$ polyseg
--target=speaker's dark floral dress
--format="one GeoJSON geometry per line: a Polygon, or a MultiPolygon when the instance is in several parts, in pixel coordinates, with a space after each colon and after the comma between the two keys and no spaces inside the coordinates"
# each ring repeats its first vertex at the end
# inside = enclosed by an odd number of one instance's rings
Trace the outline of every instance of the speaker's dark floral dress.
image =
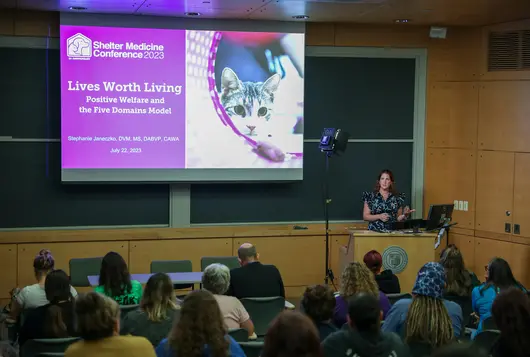
{"type": "Polygon", "coordinates": [[[383,197],[380,192],[375,192],[364,192],[362,198],[364,203],[367,203],[370,210],[370,214],[375,215],[386,213],[390,216],[389,220],[386,222],[379,220],[369,222],[368,229],[375,231],[382,231],[391,230],[391,224],[397,221],[397,214],[399,209],[404,207],[405,195],[401,193],[396,195],[390,193],[386,201],[383,197]]]}

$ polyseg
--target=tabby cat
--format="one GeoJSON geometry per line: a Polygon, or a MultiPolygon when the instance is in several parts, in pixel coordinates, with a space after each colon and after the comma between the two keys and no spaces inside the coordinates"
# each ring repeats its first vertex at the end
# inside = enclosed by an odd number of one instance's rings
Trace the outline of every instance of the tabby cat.
{"type": "Polygon", "coordinates": [[[281,77],[279,74],[275,74],[270,77],[264,82],[242,82],[231,68],[223,68],[221,79],[220,101],[235,126],[241,134],[249,136],[263,139],[272,137],[271,119],[273,114],[274,99],[275,93],[280,83],[281,77]]]}

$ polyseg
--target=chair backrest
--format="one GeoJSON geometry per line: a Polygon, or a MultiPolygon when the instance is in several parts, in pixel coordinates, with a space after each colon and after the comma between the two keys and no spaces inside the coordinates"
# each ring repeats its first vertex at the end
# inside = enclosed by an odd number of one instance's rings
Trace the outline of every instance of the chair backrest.
{"type": "Polygon", "coordinates": [[[447,295],[443,297],[445,299],[456,303],[460,306],[462,310],[463,316],[464,327],[472,327],[472,323],[473,319],[472,319],[471,315],[473,312],[471,296],[457,296],[447,295]]]}
{"type": "Polygon", "coordinates": [[[119,306],[120,310],[120,320],[122,320],[123,322],[124,317],[130,312],[139,309],[140,304],[136,304],[134,305],[121,305],[119,306]]]}
{"type": "Polygon", "coordinates": [[[391,305],[402,299],[411,298],[412,298],[412,295],[409,293],[401,293],[397,294],[386,294],[386,295],[388,298],[391,305]]]}
{"type": "Polygon", "coordinates": [[[92,258],[78,258],[70,259],[69,263],[70,275],[70,282],[72,286],[77,287],[89,287],[90,285],[88,280],[88,276],[95,275],[99,275],[102,261],[103,257],[96,257],[92,258]]]}
{"type": "Polygon", "coordinates": [[[490,316],[483,321],[482,325],[482,329],[485,330],[498,330],[498,328],[493,317],[491,316],[490,316]]]}
{"type": "Polygon", "coordinates": [[[64,353],[54,353],[50,352],[48,353],[44,352],[46,353],[39,353],[37,357],[63,357],[64,355],[64,353]]]}
{"type": "MultiPolygon", "coordinates": [[[[189,272],[193,272],[192,263],[190,260],[167,260],[163,261],[151,261],[150,272],[153,273],[168,273],[189,272]]],[[[195,284],[174,284],[173,286],[175,290],[193,288],[195,284]]]]}
{"type": "Polygon", "coordinates": [[[240,342],[247,342],[248,340],[248,332],[246,329],[242,328],[236,328],[234,329],[230,329],[229,328],[228,333],[235,341],[240,342]]]}
{"type": "Polygon", "coordinates": [[[241,301],[250,316],[255,328],[255,332],[257,336],[264,336],[266,333],[270,324],[275,317],[285,309],[285,299],[282,297],[265,297],[263,298],[243,298],[241,301]]]}
{"type": "Polygon", "coordinates": [[[500,335],[500,331],[496,330],[483,330],[474,337],[473,343],[473,347],[481,349],[489,354],[496,342],[500,335]]]}
{"type": "Polygon", "coordinates": [[[31,339],[27,341],[22,345],[20,353],[21,357],[36,357],[42,353],[64,353],[69,345],[81,339],[74,337],[71,338],[66,338],[44,339],[31,339]]]}
{"type": "Polygon", "coordinates": [[[245,354],[246,357],[260,357],[262,350],[263,350],[264,342],[239,342],[239,344],[243,350],[245,354]]]}
{"type": "Polygon", "coordinates": [[[215,257],[211,256],[209,257],[202,257],[201,260],[201,271],[204,271],[205,268],[210,265],[216,263],[222,264],[226,266],[230,269],[234,269],[240,267],[239,261],[237,257],[233,256],[215,257]]]}

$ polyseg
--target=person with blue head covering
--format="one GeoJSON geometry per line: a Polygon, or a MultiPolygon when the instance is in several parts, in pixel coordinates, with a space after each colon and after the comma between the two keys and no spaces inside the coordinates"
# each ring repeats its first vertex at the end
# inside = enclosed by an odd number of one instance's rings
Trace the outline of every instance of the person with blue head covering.
{"type": "Polygon", "coordinates": [[[462,309],[457,303],[443,299],[443,294],[446,282],[444,269],[441,264],[434,262],[429,262],[422,267],[417,276],[412,292],[412,299],[400,299],[391,308],[382,326],[382,330],[386,332],[395,332],[401,335],[409,345],[416,344],[424,344],[429,350],[445,345],[461,335],[464,329],[463,322],[462,309]]]}

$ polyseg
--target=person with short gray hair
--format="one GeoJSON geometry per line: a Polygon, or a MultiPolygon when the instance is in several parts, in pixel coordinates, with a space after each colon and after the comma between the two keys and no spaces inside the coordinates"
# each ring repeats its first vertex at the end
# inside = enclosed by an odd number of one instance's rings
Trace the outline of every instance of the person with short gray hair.
{"type": "Polygon", "coordinates": [[[254,326],[247,311],[240,301],[235,297],[223,295],[228,290],[230,283],[230,271],[226,265],[215,263],[206,267],[203,273],[202,281],[202,285],[204,289],[212,293],[217,301],[224,319],[225,324],[228,329],[241,328],[245,328],[248,332],[249,336],[254,336],[254,326]]]}

